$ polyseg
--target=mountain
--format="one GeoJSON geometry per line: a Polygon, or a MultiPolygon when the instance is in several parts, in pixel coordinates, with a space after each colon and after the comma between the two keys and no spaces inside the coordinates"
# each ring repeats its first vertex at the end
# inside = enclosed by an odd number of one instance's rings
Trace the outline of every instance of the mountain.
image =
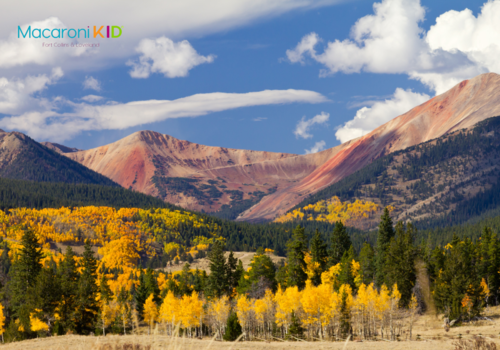
{"type": "Polygon", "coordinates": [[[434,139],[451,132],[465,128],[469,128],[481,121],[500,114],[500,76],[493,73],[479,75],[472,79],[463,81],[448,91],[431,99],[402,115],[397,117],[362,137],[351,141],[349,145],[344,144],[337,147],[338,151],[323,164],[302,179],[272,194],[265,197],[258,203],[240,215],[238,219],[247,221],[270,220],[282,214],[302,201],[304,197],[313,194],[325,187],[342,179],[387,154],[434,139]]]}
{"type": "Polygon", "coordinates": [[[0,131],[0,177],[5,178],[43,182],[63,182],[75,184],[97,184],[117,187],[119,185],[102,175],[70,159],[44,146],[21,133],[17,132],[8,132],[0,131]]]}
{"type": "Polygon", "coordinates": [[[89,150],[68,153],[64,155],[106,176],[124,187],[159,197],[167,201],[188,209],[209,212],[218,212],[221,217],[232,219],[236,217],[231,208],[240,208],[238,213],[256,203],[265,195],[287,187],[305,177],[334,155],[338,150],[334,149],[305,157],[293,154],[241,150],[200,145],[151,131],[139,131],[111,144],[89,150]]]}
{"type": "Polygon", "coordinates": [[[159,197],[169,202],[186,208],[213,213],[220,217],[245,221],[270,221],[283,214],[309,196],[363,168],[385,155],[432,140],[465,128],[471,128],[479,122],[500,114],[500,75],[489,73],[462,82],[443,94],[436,97],[381,126],[364,136],[319,153],[303,155],[242,150],[205,146],[178,139],[151,131],[140,131],[111,144],[90,150],[64,153],[68,157],[128,188],[159,197]]]}
{"type": "Polygon", "coordinates": [[[369,229],[376,227],[382,207],[389,206],[392,211],[391,215],[395,220],[412,221],[421,229],[456,225],[478,217],[486,213],[500,210],[500,165],[498,161],[500,154],[500,117],[494,117],[480,122],[472,128],[451,132],[436,139],[383,156],[365,167],[305,199],[288,213],[278,218],[277,222],[286,222],[305,219],[335,223],[337,215],[347,212],[345,223],[358,228],[369,229]],[[342,205],[342,200],[357,204],[342,205]],[[336,202],[331,198],[338,198],[336,202]]]}
{"type": "Polygon", "coordinates": [[[41,142],[41,144],[48,148],[61,154],[75,152],[80,151],[79,149],[75,148],[71,148],[57,143],[47,142],[41,142]]]}

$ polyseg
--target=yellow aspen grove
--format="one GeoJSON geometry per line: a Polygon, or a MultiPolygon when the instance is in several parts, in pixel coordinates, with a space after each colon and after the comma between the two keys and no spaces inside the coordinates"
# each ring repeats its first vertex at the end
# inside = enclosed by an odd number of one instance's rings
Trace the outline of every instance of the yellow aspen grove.
{"type": "Polygon", "coordinates": [[[330,321],[330,314],[332,313],[331,306],[332,287],[328,284],[322,284],[317,287],[313,285],[311,280],[307,280],[305,289],[301,293],[301,297],[300,301],[304,316],[303,324],[307,325],[309,336],[313,333],[324,338],[323,327],[328,325],[330,321]]]}
{"type": "Polygon", "coordinates": [[[199,332],[201,332],[203,312],[203,302],[199,298],[197,292],[193,292],[191,296],[184,295],[180,301],[179,310],[179,320],[184,328],[186,328],[188,332],[188,336],[193,336],[192,331],[191,333],[192,328],[199,327],[199,332]]]}
{"type": "Polygon", "coordinates": [[[159,318],[161,322],[165,323],[166,331],[167,329],[168,334],[172,335],[175,328],[177,322],[180,322],[179,318],[180,310],[179,299],[175,297],[172,291],[168,291],[160,308],[159,314],[159,318]]]}
{"type": "Polygon", "coordinates": [[[149,332],[151,332],[154,322],[157,320],[158,316],[158,309],[156,304],[153,299],[155,295],[151,294],[147,299],[145,303],[144,304],[144,313],[143,315],[144,321],[148,323],[149,327],[149,332]]]}
{"type": "Polygon", "coordinates": [[[277,292],[275,296],[276,310],[276,315],[275,315],[278,326],[285,328],[285,332],[288,333],[288,328],[291,322],[291,315],[293,310],[297,316],[300,314],[300,293],[297,286],[288,288],[283,292],[280,285],[277,292]]]}
{"type": "Polygon", "coordinates": [[[399,301],[401,298],[401,294],[398,289],[396,284],[394,284],[390,298],[389,320],[389,324],[391,340],[395,340],[396,336],[395,331],[395,319],[397,315],[396,314],[398,307],[399,301]]]}
{"type": "Polygon", "coordinates": [[[271,290],[267,289],[264,298],[256,300],[254,308],[258,327],[264,334],[264,336],[267,340],[268,335],[270,335],[272,331],[272,325],[274,322],[274,318],[275,308],[273,295],[271,290]]]}
{"type": "Polygon", "coordinates": [[[254,300],[248,299],[246,295],[242,293],[237,300],[236,306],[237,314],[239,321],[244,331],[250,340],[251,339],[251,335],[252,321],[255,315],[254,308],[254,300]]]}
{"type": "Polygon", "coordinates": [[[230,308],[229,297],[223,295],[221,298],[211,301],[208,308],[208,315],[213,328],[217,334],[221,340],[224,333],[225,325],[230,312],[230,308]]]}
{"type": "Polygon", "coordinates": [[[104,337],[106,335],[105,331],[108,326],[115,320],[118,309],[118,307],[117,303],[113,301],[111,302],[107,302],[103,300],[100,303],[100,313],[99,322],[101,327],[102,327],[104,337]]]}

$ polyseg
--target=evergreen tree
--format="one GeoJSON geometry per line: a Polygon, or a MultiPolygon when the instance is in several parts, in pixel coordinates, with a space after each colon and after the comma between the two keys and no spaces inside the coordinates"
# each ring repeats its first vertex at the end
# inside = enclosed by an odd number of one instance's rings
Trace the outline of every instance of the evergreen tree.
{"type": "Polygon", "coordinates": [[[314,285],[317,286],[321,283],[321,273],[324,272],[327,265],[328,258],[327,247],[326,243],[324,243],[317,228],[315,234],[311,241],[310,246],[311,258],[312,262],[319,264],[319,269],[315,270],[313,277],[311,279],[314,285]]]}
{"type": "Polygon", "coordinates": [[[396,224],[396,237],[392,238],[387,252],[386,269],[386,280],[389,287],[397,284],[398,289],[401,294],[401,298],[399,302],[400,307],[408,307],[411,299],[412,293],[416,280],[416,271],[415,267],[416,251],[413,240],[415,236],[416,231],[413,225],[409,222],[406,229],[401,221],[396,224]]]}
{"type": "Polygon", "coordinates": [[[108,283],[108,279],[104,273],[101,278],[99,287],[100,299],[105,302],[107,303],[108,302],[112,299],[113,295],[108,283]]]}
{"type": "Polygon", "coordinates": [[[379,225],[377,241],[375,255],[375,283],[379,288],[383,284],[387,285],[385,268],[387,251],[389,247],[391,238],[393,238],[395,234],[391,217],[388,208],[386,207],[382,216],[379,225]]]}
{"type": "Polygon", "coordinates": [[[344,254],[341,260],[341,270],[338,278],[340,283],[341,284],[345,284],[350,285],[353,290],[355,286],[354,281],[354,277],[352,271],[352,261],[355,260],[355,253],[352,245],[344,254]]]}
{"type": "Polygon", "coordinates": [[[60,264],[59,268],[59,272],[61,284],[61,300],[59,308],[60,308],[60,319],[56,322],[61,334],[68,330],[75,331],[75,320],[74,315],[76,308],[76,303],[79,273],[78,274],[74,252],[70,246],[68,246],[63,259],[60,264]]]}
{"type": "Polygon", "coordinates": [[[75,329],[80,334],[89,334],[95,327],[99,308],[97,300],[98,288],[96,281],[97,262],[88,240],[85,241],[83,257],[81,264],[82,268],[82,272],[78,282],[78,287],[76,301],[75,329]]]}
{"type": "Polygon", "coordinates": [[[499,273],[500,267],[500,244],[496,235],[489,227],[484,227],[479,245],[478,270],[481,277],[485,278],[490,294],[487,298],[488,304],[497,305],[499,301],[500,277],[499,273]]]}
{"type": "Polygon", "coordinates": [[[235,341],[242,333],[242,328],[239,322],[236,312],[231,312],[227,320],[227,324],[225,333],[223,337],[224,341],[235,341]]]}
{"type": "Polygon", "coordinates": [[[189,263],[186,263],[183,267],[182,271],[179,277],[179,295],[191,295],[191,294],[193,290],[191,280],[192,274],[190,271],[190,267],[189,263]]]}
{"type": "Polygon", "coordinates": [[[348,233],[346,228],[341,221],[336,221],[331,238],[328,266],[333,266],[341,262],[341,260],[345,252],[350,248],[352,244],[348,233]]]}
{"type": "Polygon", "coordinates": [[[288,262],[287,271],[288,269],[287,287],[298,286],[300,290],[305,287],[305,283],[308,277],[305,271],[307,268],[304,258],[307,251],[307,240],[304,229],[299,224],[293,232],[292,240],[287,244],[288,262]]]}
{"type": "MultiPolygon", "coordinates": [[[[146,301],[150,294],[146,285],[145,276],[141,269],[141,273],[139,279],[139,284],[135,291],[134,299],[135,301],[135,307],[138,313],[142,318],[142,316],[144,312],[144,305],[146,301]]],[[[175,283],[171,279],[170,281],[177,287],[175,283]]]]}
{"type": "Polygon", "coordinates": [[[369,243],[365,242],[359,254],[359,258],[361,266],[362,282],[368,286],[373,280],[374,276],[374,251],[372,247],[369,243]]]}
{"type": "Polygon", "coordinates": [[[241,278],[240,272],[238,269],[238,263],[239,259],[235,259],[233,251],[230,251],[227,261],[226,270],[227,285],[228,289],[226,293],[227,295],[231,295],[233,294],[233,290],[238,286],[239,279],[241,278]]]}
{"type": "Polygon", "coordinates": [[[223,244],[217,240],[213,245],[209,255],[210,265],[209,263],[210,273],[208,277],[207,291],[207,295],[212,297],[219,298],[223,295],[227,293],[228,287],[227,274],[227,269],[226,260],[224,255],[223,244]]]}
{"type": "Polygon", "coordinates": [[[343,338],[346,338],[351,331],[350,318],[350,308],[348,304],[348,295],[345,288],[343,291],[341,295],[340,310],[340,332],[343,338]]]}
{"type": "Polygon", "coordinates": [[[290,325],[288,329],[287,340],[295,341],[298,339],[303,339],[304,337],[304,329],[302,326],[300,321],[296,315],[294,310],[292,310],[291,317],[291,321],[290,325]]]}
{"type": "Polygon", "coordinates": [[[43,256],[41,247],[35,234],[32,230],[25,229],[22,238],[21,243],[22,247],[19,252],[18,258],[14,262],[9,274],[11,279],[9,286],[9,292],[13,314],[14,318],[18,318],[26,333],[30,328],[30,322],[29,317],[34,308],[32,297],[34,288],[36,284],[37,278],[42,268],[41,260],[43,256]]]}
{"type": "Polygon", "coordinates": [[[471,240],[467,238],[462,241],[455,235],[452,242],[446,246],[444,264],[434,283],[434,300],[438,311],[443,312],[450,320],[462,317],[467,318],[478,316],[481,312],[484,305],[484,292],[480,284],[481,280],[477,270],[478,268],[474,261],[476,252],[474,245],[471,240]],[[464,304],[465,299],[470,301],[464,304]]]}
{"type": "Polygon", "coordinates": [[[160,291],[157,280],[155,272],[150,268],[148,268],[144,277],[144,280],[147,291],[147,297],[149,297],[152,293],[153,295],[153,300],[156,304],[160,304],[161,302],[160,291]]]}
{"type": "Polygon", "coordinates": [[[56,309],[58,308],[61,300],[61,281],[54,268],[50,266],[42,269],[37,278],[37,282],[31,293],[31,297],[36,310],[35,315],[40,319],[46,321],[50,326],[55,317],[56,309]]]}

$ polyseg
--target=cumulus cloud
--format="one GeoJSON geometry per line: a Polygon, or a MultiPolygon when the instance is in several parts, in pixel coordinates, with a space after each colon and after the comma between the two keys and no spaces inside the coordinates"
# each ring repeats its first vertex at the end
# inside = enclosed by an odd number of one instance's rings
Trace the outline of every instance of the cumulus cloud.
{"type": "Polygon", "coordinates": [[[351,28],[350,39],[329,41],[322,52],[318,52],[316,48],[321,40],[315,32],[304,36],[295,48],[286,52],[288,60],[293,63],[303,63],[307,56],[325,66],[320,72],[320,76],[325,76],[339,72],[348,73],[356,73],[360,72],[406,74],[411,78],[420,81],[438,94],[447,90],[460,81],[488,71],[500,72],[500,63],[496,58],[500,53],[500,22],[496,19],[500,17],[500,1],[487,1],[476,18],[468,8],[462,11],[448,11],[438,17],[435,24],[426,32],[420,25],[425,19],[425,10],[418,0],[384,0],[373,5],[374,14],[361,17],[351,28]]]}
{"type": "Polygon", "coordinates": [[[99,101],[103,99],[103,97],[102,96],[92,95],[88,95],[83,97],[82,96],[81,100],[91,103],[99,101]]]}
{"type": "Polygon", "coordinates": [[[314,137],[309,132],[312,126],[316,124],[325,124],[329,119],[329,113],[322,112],[312,118],[307,120],[303,117],[297,124],[294,133],[296,136],[296,138],[301,138],[308,139],[314,137]]]}
{"type": "Polygon", "coordinates": [[[152,73],[162,73],[167,78],[183,77],[187,76],[190,70],[200,64],[213,62],[215,55],[204,56],[200,55],[196,51],[187,40],[176,42],[163,36],[154,40],[150,39],[143,39],[135,50],[141,54],[139,61],[129,61],[127,64],[133,67],[130,73],[131,77],[136,78],[147,78],[152,73]]]}
{"type": "Polygon", "coordinates": [[[39,96],[37,97],[33,96],[39,93],[50,85],[53,84],[63,76],[63,71],[59,68],[53,68],[51,75],[42,74],[34,76],[28,76],[23,79],[8,79],[4,77],[0,77],[0,113],[5,114],[10,114],[23,113],[29,110],[49,110],[55,107],[53,102],[55,102],[39,96]]]}
{"type": "Polygon", "coordinates": [[[328,101],[323,95],[312,91],[302,90],[264,90],[264,91],[244,93],[214,93],[198,94],[174,100],[157,100],[137,101],[125,103],[110,102],[104,105],[92,105],[85,103],[75,103],[66,101],[67,107],[73,110],[69,112],[59,112],[52,109],[29,111],[22,114],[5,117],[0,120],[0,127],[12,130],[20,130],[38,139],[51,139],[57,141],[63,141],[72,137],[82,131],[90,130],[123,129],[173,118],[194,117],[205,115],[209,113],[244,107],[291,103],[318,103],[328,101]]]}
{"type": "Polygon", "coordinates": [[[383,101],[376,101],[369,107],[364,107],[358,110],[354,118],[339,128],[335,134],[336,138],[343,143],[362,136],[366,134],[379,126],[408,111],[412,108],[426,101],[431,97],[425,94],[415,93],[409,89],[405,90],[397,88],[392,97],[383,101]]]}
{"type": "Polygon", "coordinates": [[[99,81],[95,78],[91,76],[86,76],[86,77],[83,83],[83,88],[86,89],[91,89],[96,91],[100,91],[101,89],[101,85],[99,81]]]}
{"type": "Polygon", "coordinates": [[[308,149],[305,150],[305,154],[309,154],[316,153],[321,151],[325,148],[326,144],[325,141],[322,140],[315,143],[315,144],[312,148],[308,150],[308,149]]]}

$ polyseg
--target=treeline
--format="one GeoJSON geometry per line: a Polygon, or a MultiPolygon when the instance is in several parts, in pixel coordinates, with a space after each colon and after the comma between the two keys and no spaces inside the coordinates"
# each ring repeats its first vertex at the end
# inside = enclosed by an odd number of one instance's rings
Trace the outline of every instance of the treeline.
{"type": "Polygon", "coordinates": [[[102,206],[109,206],[117,208],[128,208],[132,207],[145,208],[167,208],[176,209],[178,208],[165,202],[157,198],[133,191],[124,189],[120,187],[115,187],[92,184],[77,184],[42,182],[37,182],[0,178],[0,209],[5,210],[13,208],[25,207],[39,209],[45,208],[74,207],[91,205],[102,206]]]}

